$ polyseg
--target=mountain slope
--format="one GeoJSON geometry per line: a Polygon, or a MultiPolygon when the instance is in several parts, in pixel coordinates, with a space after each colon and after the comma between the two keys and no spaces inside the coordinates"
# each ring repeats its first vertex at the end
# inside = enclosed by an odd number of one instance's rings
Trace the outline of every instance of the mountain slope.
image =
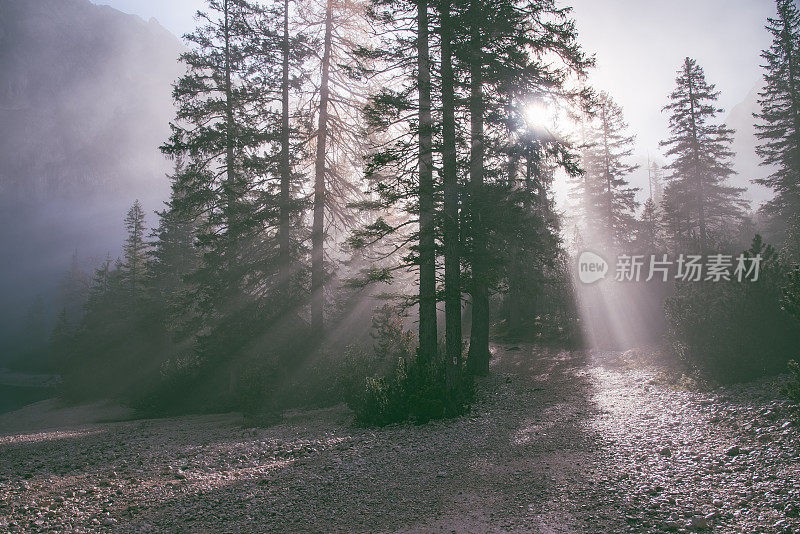
{"type": "Polygon", "coordinates": [[[159,208],[167,194],[169,165],[157,149],[169,135],[168,123],[174,113],[170,87],[182,70],[177,60],[182,48],[180,41],[153,20],[149,21],[83,0],[0,0],[0,132],[0,251],[0,289],[4,296],[0,317],[4,325],[36,293],[49,294],[75,249],[81,258],[117,256],[123,234],[122,221],[126,208],[138,197],[149,211],[159,208]]]}

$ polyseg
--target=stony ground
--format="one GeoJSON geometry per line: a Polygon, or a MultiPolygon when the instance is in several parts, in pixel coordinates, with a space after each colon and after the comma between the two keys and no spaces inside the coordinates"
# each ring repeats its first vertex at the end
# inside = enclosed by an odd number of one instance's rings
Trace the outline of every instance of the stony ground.
{"type": "Polygon", "coordinates": [[[0,532],[543,532],[648,532],[704,530],[714,532],[800,532],[800,441],[792,407],[779,400],[774,381],[696,394],[657,384],[657,369],[638,364],[639,354],[565,352],[507,345],[497,346],[492,375],[480,384],[481,399],[470,415],[451,421],[373,430],[355,428],[345,407],[289,414],[282,424],[266,429],[245,429],[236,415],[86,424],[50,406],[48,421],[36,416],[36,407],[0,417],[0,532]],[[58,430],[40,428],[57,424],[58,430]]]}

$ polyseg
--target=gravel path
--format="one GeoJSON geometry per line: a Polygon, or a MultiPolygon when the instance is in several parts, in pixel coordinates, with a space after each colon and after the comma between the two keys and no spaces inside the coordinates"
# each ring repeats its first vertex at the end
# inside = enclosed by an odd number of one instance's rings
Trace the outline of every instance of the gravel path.
{"type": "Polygon", "coordinates": [[[706,393],[689,393],[654,385],[655,369],[627,365],[636,355],[567,352],[509,345],[494,347],[493,374],[479,385],[481,400],[471,414],[456,420],[374,430],[355,428],[345,407],[288,414],[282,424],[266,429],[245,429],[236,415],[69,425],[58,430],[19,431],[19,414],[0,416],[0,532],[543,532],[649,532],[706,530],[714,532],[800,532],[800,442],[789,405],[777,400],[774,382],[763,382],[706,393]]]}

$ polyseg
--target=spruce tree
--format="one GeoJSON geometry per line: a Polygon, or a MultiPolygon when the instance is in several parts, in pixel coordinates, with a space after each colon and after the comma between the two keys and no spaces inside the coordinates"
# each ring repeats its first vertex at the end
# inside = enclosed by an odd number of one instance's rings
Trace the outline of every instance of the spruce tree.
{"type": "MultiPolygon", "coordinates": [[[[383,129],[390,139],[373,152],[367,172],[384,209],[391,207],[409,217],[383,217],[354,236],[353,243],[362,245],[393,236],[396,250],[412,250],[404,259],[420,267],[436,269],[436,255],[430,256],[424,242],[426,224],[421,225],[418,232],[402,232],[411,225],[420,223],[429,205],[427,146],[433,146],[434,164],[441,160],[441,183],[434,181],[433,194],[436,236],[442,230],[445,259],[445,274],[447,359],[451,384],[459,361],[460,294],[463,288],[471,295],[472,325],[468,366],[473,373],[487,373],[489,357],[489,294],[502,277],[500,241],[492,235],[509,227],[494,218],[488,207],[508,200],[516,186],[510,186],[508,163],[519,141],[508,133],[509,116],[520,117],[531,94],[547,94],[572,98],[578,96],[565,89],[565,79],[572,74],[580,75],[590,63],[575,42],[574,26],[566,9],[556,8],[552,2],[480,2],[431,6],[424,3],[376,2],[384,34],[395,38],[371,57],[379,57],[403,76],[396,76],[392,88],[374,96],[366,112],[374,129],[383,129]],[[431,123],[428,117],[427,72],[431,72],[431,123]],[[438,14],[439,32],[425,32],[425,21],[436,23],[438,14]],[[556,53],[565,60],[556,67],[546,59],[556,53]],[[431,38],[425,55],[425,36],[439,36],[439,48],[431,38]],[[457,268],[461,262],[469,267],[463,278],[457,268]],[[435,125],[429,142],[425,125],[435,125]],[[442,211],[438,199],[444,198],[442,211]]],[[[532,146],[569,166],[564,143],[552,139],[537,139],[532,146]]],[[[386,280],[394,268],[370,270],[371,279],[386,280]]],[[[420,301],[431,292],[421,288],[420,301]]]]}
{"type": "Polygon", "coordinates": [[[776,0],[777,17],[768,19],[766,28],[772,36],[773,41],[770,47],[762,52],[765,86],[759,94],[760,112],[754,115],[759,120],[756,126],[756,135],[760,142],[756,150],[764,165],[773,167],[774,171],[767,177],[756,181],[775,190],[775,197],[764,205],[764,209],[784,231],[792,216],[800,215],[800,16],[794,0],[776,0]]]}
{"type": "Polygon", "coordinates": [[[146,267],[149,260],[148,250],[149,246],[145,239],[145,215],[140,203],[137,199],[125,217],[124,224],[127,235],[123,247],[123,257],[121,267],[121,272],[123,279],[123,283],[129,292],[132,303],[141,298],[147,274],[146,267]]]}
{"type": "Polygon", "coordinates": [[[591,146],[589,140],[589,117],[585,114],[580,114],[578,123],[579,129],[578,136],[579,140],[576,144],[580,154],[581,172],[568,176],[567,181],[569,187],[567,195],[570,210],[566,213],[575,232],[574,241],[579,248],[594,240],[594,221],[598,220],[601,212],[602,184],[592,177],[598,174],[597,170],[587,168],[587,164],[596,161],[589,158],[588,153],[591,146]]]}
{"type": "MultiPolygon", "coordinates": [[[[269,140],[276,141],[271,132],[280,131],[279,118],[273,109],[264,114],[264,93],[254,68],[255,58],[265,50],[252,31],[256,9],[244,0],[209,0],[207,13],[198,14],[202,26],[186,37],[192,48],[181,56],[189,71],[175,84],[174,95],[178,108],[171,139],[161,148],[167,155],[184,161],[175,176],[176,187],[181,193],[172,200],[171,210],[184,219],[202,218],[197,232],[198,244],[204,255],[204,261],[195,274],[199,292],[197,296],[206,315],[212,313],[216,298],[237,298],[243,289],[241,284],[249,267],[242,254],[255,231],[263,226],[264,205],[269,204],[269,216],[276,219],[274,208],[277,201],[273,185],[261,193],[256,188],[271,161],[260,155],[260,147],[269,140]]],[[[273,43],[279,39],[274,31],[270,36],[273,41],[267,50],[274,56],[279,48],[273,43]]]]}
{"type": "Polygon", "coordinates": [[[458,383],[462,356],[462,336],[460,210],[458,174],[458,157],[456,123],[456,86],[454,70],[454,56],[457,16],[448,0],[440,0],[438,5],[440,22],[439,29],[441,64],[440,68],[442,117],[441,152],[441,179],[443,191],[442,235],[444,262],[445,338],[446,381],[448,389],[452,391],[458,383]]]}
{"type": "MultiPolygon", "coordinates": [[[[510,134],[509,124],[521,122],[510,115],[523,116],[526,104],[533,98],[547,97],[574,102],[585,99],[587,91],[568,89],[566,81],[571,75],[580,78],[593,61],[586,57],[577,43],[574,23],[569,16],[570,10],[547,0],[520,2],[475,0],[469,4],[465,14],[463,60],[469,81],[470,155],[465,239],[470,271],[469,285],[472,299],[472,326],[467,367],[474,373],[487,373],[489,368],[489,290],[498,282],[502,269],[491,246],[502,241],[492,238],[494,219],[487,208],[497,199],[507,197],[507,189],[502,184],[514,157],[514,147],[522,142],[510,134]],[[557,55],[561,62],[553,63],[548,60],[551,54],[557,55]]],[[[566,143],[545,132],[528,138],[529,150],[539,152],[539,158],[551,157],[560,166],[570,168],[574,163],[566,143]]],[[[509,179],[505,183],[514,183],[517,179],[509,179]]]]}
{"type": "Polygon", "coordinates": [[[374,279],[386,279],[391,271],[412,268],[418,270],[418,294],[413,300],[419,308],[419,354],[425,362],[434,362],[437,356],[436,293],[436,232],[434,215],[436,210],[433,158],[434,134],[432,112],[432,76],[435,66],[431,52],[431,10],[427,1],[374,2],[372,17],[383,28],[379,44],[371,50],[359,52],[365,58],[378,61],[380,75],[394,80],[391,87],[374,94],[366,108],[366,119],[371,130],[378,133],[366,166],[366,176],[378,200],[373,206],[389,212],[390,216],[381,215],[375,222],[358,231],[350,243],[360,245],[385,241],[391,251],[404,253],[396,266],[366,273],[374,279]]]}
{"type": "Polygon", "coordinates": [[[326,173],[327,161],[327,147],[329,132],[330,77],[333,42],[333,0],[327,0],[325,9],[323,47],[323,52],[320,64],[320,81],[315,165],[314,170],[314,188],[312,234],[311,310],[312,329],[320,334],[324,331],[325,283],[325,254],[324,250],[325,236],[326,173]]]}
{"type": "Polygon", "coordinates": [[[638,231],[636,236],[637,248],[642,251],[653,252],[659,249],[660,241],[660,227],[659,208],[653,198],[648,198],[644,203],[640,219],[638,222],[638,231]]]}
{"type": "Polygon", "coordinates": [[[657,206],[662,202],[664,191],[664,174],[660,165],[657,162],[653,161],[648,163],[648,169],[649,197],[657,206]]]}
{"type": "MultiPolygon", "coordinates": [[[[362,222],[362,214],[351,205],[363,200],[362,182],[364,158],[369,142],[363,123],[362,110],[367,101],[371,81],[369,61],[363,61],[357,52],[369,42],[369,26],[363,0],[319,0],[298,5],[303,29],[315,45],[308,62],[309,85],[315,90],[310,100],[310,114],[316,128],[309,133],[312,140],[309,166],[313,168],[313,182],[311,222],[311,287],[310,310],[312,329],[318,337],[324,336],[326,296],[333,292],[327,288],[336,282],[330,264],[338,259],[332,246],[337,238],[349,232],[362,222]]],[[[344,310],[336,310],[338,316],[344,310]]]]}
{"type": "Polygon", "coordinates": [[[746,203],[740,196],[744,190],[726,184],[728,178],[733,175],[731,143],[733,131],[717,119],[722,112],[716,105],[719,94],[714,85],[707,82],[702,68],[692,59],[687,57],[678,73],[675,89],[670,96],[670,103],[663,108],[671,114],[669,120],[671,136],[660,144],[667,148],[666,155],[673,160],[665,167],[669,171],[663,206],[671,220],[672,232],[679,245],[686,246],[694,245],[703,253],[726,235],[733,222],[743,220],[746,203]]]}
{"type": "Polygon", "coordinates": [[[573,180],[578,182],[578,192],[585,204],[590,204],[585,209],[590,212],[588,216],[594,235],[586,235],[595,243],[613,247],[626,244],[632,241],[635,231],[635,213],[638,203],[635,198],[638,189],[630,186],[627,177],[639,167],[629,162],[633,152],[634,137],[626,134],[627,125],[624,119],[622,110],[607,93],[600,92],[598,96],[593,118],[586,125],[587,134],[581,162],[584,169],[584,175],[573,180]]]}
{"type": "Polygon", "coordinates": [[[469,232],[471,239],[471,275],[470,286],[471,308],[471,323],[469,349],[467,360],[469,371],[475,374],[488,374],[490,354],[489,349],[489,329],[490,325],[487,235],[488,212],[484,187],[485,155],[484,132],[485,109],[484,94],[484,43],[488,10],[484,8],[484,0],[471,0],[468,12],[469,22],[468,49],[469,97],[470,136],[468,201],[469,219],[469,232]]]}
{"type": "Polygon", "coordinates": [[[154,284],[159,291],[168,293],[178,291],[186,282],[186,277],[192,274],[198,267],[200,263],[199,251],[196,245],[195,238],[199,220],[185,215],[176,207],[186,193],[179,190],[179,184],[175,177],[180,176],[182,164],[178,163],[173,178],[171,196],[164,209],[157,213],[159,220],[159,224],[153,231],[150,273],[154,284]]]}
{"type": "Polygon", "coordinates": [[[298,225],[303,204],[294,198],[296,179],[293,163],[298,157],[290,142],[296,137],[286,92],[295,90],[300,77],[295,64],[306,54],[303,38],[289,31],[289,7],[285,1],[263,7],[244,0],[209,0],[209,13],[199,15],[204,25],[186,38],[193,47],[181,57],[189,70],[175,85],[174,94],[178,107],[172,138],[162,148],[166,154],[183,162],[175,178],[178,194],[172,200],[171,210],[184,221],[197,221],[196,242],[203,259],[188,278],[198,315],[194,325],[199,352],[211,376],[216,368],[229,368],[229,388],[237,388],[236,369],[244,358],[259,354],[279,352],[276,339],[292,329],[274,327],[280,320],[298,315],[304,272],[300,264],[298,225]]]}
{"type": "Polygon", "coordinates": [[[434,360],[437,354],[436,273],[436,252],[434,219],[435,201],[434,203],[433,132],[431,81],[432,72],[430,18],[428,0],[417,0],[417,77],[419,97],[418,112],[419,144],[419,234],[420,288],[420,352],[423,358],[434,360]]]}
{"type": "Polygon", "coordinates": [[[180,182],[177,178],[182,171],[182,163],[178,160],[172,180],[172,192],[164,210],[158,212],[159,223],[152,233],[151,258],[149,269],[149,289],[153,292],[151,305],[155,308],[154,312],[162,317],[165,328],[176,338],[180,338],[184,341],[191,336],[191,323],[196,317],[196,306],[192,298],[194,287],[190,280],[201,264],[201,251],[196,245],[196,235],[200,219],[186,216],[177,206],[186,193],[180,190],[180,182]]]}

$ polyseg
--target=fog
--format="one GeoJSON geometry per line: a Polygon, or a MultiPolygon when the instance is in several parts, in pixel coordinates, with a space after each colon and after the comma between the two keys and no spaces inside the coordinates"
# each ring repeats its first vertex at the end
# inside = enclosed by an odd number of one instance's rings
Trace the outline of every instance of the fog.
{"type": "Polygon", "coordinates": [[[0,532],[800,532],[800,363],[800,14],[795,0],[421,0],[0,0],[0,532]]]}
{"type": "Polygon", "coordinates": [[[158,24],[83,0],[39,0],[27,2],[4,0],[0,3],[0,124],[3,134],[0,138],[0,245],[4,251],[0,265],[0,290],[3,296],[0,312],[3,338],[15,330],[17,320],[37,293],[46,297],[52,309],[58,305],[52,293],[75,251],[85,269],[92,270],[107,253],[116,259],[124,233],[122,218],[136,197],[143,202],[151,224],[169,189],[165,174],[171,168],[157,148],[169,134],[168,122],[174,113],[171,98],[171,85],[182,69],[177,61],[182,46],[177,38],[158,24]]]}

